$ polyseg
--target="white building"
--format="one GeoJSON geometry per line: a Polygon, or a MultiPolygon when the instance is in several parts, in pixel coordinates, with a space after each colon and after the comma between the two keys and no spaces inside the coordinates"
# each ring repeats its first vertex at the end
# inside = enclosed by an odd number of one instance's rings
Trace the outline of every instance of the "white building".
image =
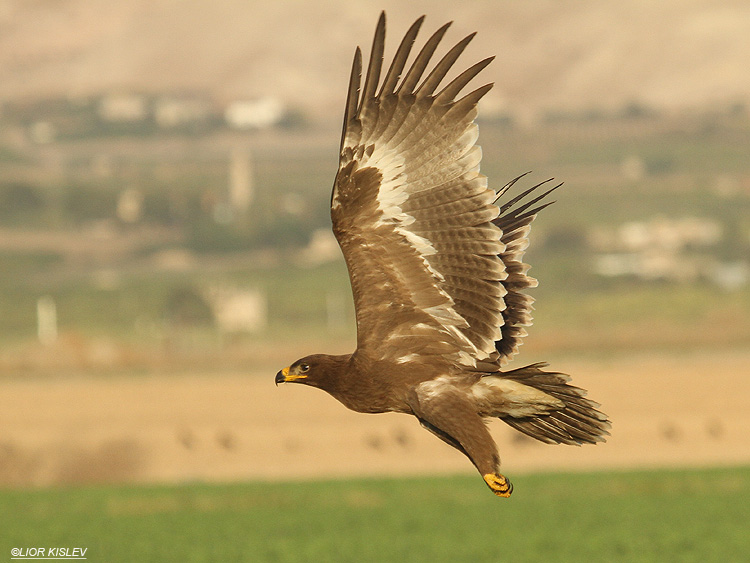
{"type": "Polygon", "coordinates": [[[210,289],[208,297],[219,330],[224,333],[258,332],[267,326],[267,301],[265,293],[260,290],[254,289],[228,287],[224,286],[210,289]]]}
{"type": "Polygon", "coordinates": [[[279,122],[283,116],[285,111],[284,105],[278,98],[269,96],[250,100],[242,100],[231,103],[225,110],[225,119],[227,123],[231,128],[244,130],[251,129],[260,129],[267,128],[279,122]]]}
{"type": "Polygon", "coordinates": [[[106,121],[115,122],[131,122],[144,120],[148,114],[148,104],[145,96],[137,94],[110,94],[103,97],[99,102],[98,111],[99,116],[106,121]]]}

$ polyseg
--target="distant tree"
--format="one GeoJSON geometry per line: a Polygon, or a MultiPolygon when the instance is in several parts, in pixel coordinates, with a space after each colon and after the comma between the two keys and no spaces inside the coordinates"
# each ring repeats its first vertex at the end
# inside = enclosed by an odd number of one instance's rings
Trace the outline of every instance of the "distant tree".
{"type": "Polygon", "coordinates": [[[197,290],[192,287],[186,286],[180,286],[174,288],[167,296],[165,304],[165,316],[169,323],[175,326],[187,327],[204,326],[211,326],[214,322],[214,316],[211,307],[201,294],[197,290]]]}
{"type": "Polygon", "coordinates": [[[648,157],[644,159],[644,165],[646,173],[650,175],[662,175],[667,174],[673,171],[675,167],[675,162],[670,156],[654,156],[652,157],[648,157]]]}
{"type": "Polygon", "coordinates": [[[544,249],[555,251],[565,251],[576,252],[582,250],[587,246],[587,239],[585,230],[582,226],[575,224],[559,224],[548,229],[544,237],[544,240],[542,245],[544,249]]]}
{"type": "Polygon", "coordinates": [[[117,204],[117,193],[112,190],[108,190],[99,188],[93,188],[88,186],[76,185],[69,188],[65,194],[63,204],[65,212],[69,219],[77,223],[92,220],[109,218],[114,217],[117,204]]]}
{"type": "Polygon", "coordinates": [[[632,101],[624,106],[620,114],[621,117],[625,119],[637,119],[652,118],[657,116],[657,111],[654,109],[640,102],[632,101]]]}
{"type": "Polygon", "coordinates": [[[26,219],[31,215],[39,212],[44,208],[45,204],[44,199],[37,188],[27,184],[19,183],[10,183],[12,184],[0,185],[0,217],[6,220],[21,219],[26,219]]]}
{"type": "Polygon", "coordinates": [[[289,108],[283,115],[276,124],[277,127],[287,130],[298,130],[307,128],[309,125],[309,120],[306,114],[300,108],[289,108]]]}

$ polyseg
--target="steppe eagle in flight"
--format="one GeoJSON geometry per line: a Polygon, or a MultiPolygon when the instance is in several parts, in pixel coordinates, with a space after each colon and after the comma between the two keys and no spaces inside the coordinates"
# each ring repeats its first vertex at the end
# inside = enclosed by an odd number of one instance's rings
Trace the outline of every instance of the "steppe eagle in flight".
{"type": "Polygon", "coordinates": [[[466,455],[496,495],[507,498],[513,489],[509,480],[499,472],[500,455],[484,420],[495,417],[527,435],[550,444],[600,443],[611,427],[606,415],[561,373],[544,371],[545,362],[501,372],[516,351],[531,322],[532,299],[522,291],[537,284],[522,261],[531,222],[548,203],[539,203],[554,187],[537,196],[535,192],[545,181],[504,202],[498,203],[518,178],[495,192],[479,172],[481,151],[478,145],[477,104],[493,85],[489,83],[461,96],[462,89],[495,58],[487,58],[466,69],[441,88],[440,84],[474,35],[467,36],[430,68],[430,60],[450,24],[442,26],[429,38],[407,69],[406,62],[425,16],[418,19],[408,30],[381,81],[385,36],[385,14],[380,14],[365,79],[361,89],[362,55],[357,47],[348,89],[338,167],[331,198],[332,226],[348,267],[356,313],[357,349],[348,355],[310,355],[277,373],[275,383],[292,382],[321,388],[352,410],[365,413],[398,412],[416,415],[421,425],[466,455]]]}

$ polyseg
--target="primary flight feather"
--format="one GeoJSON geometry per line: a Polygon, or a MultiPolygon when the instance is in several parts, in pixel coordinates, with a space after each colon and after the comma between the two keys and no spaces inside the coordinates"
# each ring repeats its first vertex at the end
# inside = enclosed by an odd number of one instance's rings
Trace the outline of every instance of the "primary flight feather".
{"type": "Polygon", "coordinates": [[[477,103],[492,87],[491,83],[463,93],[469,82],[492,61],[492,56],[473,65],[442,86],[444,79],[475,34],[467,36],[433,64],[433,56],[450,23],[438,29],[406,66],[425,16],[410,26],[384,76],[385,13],[378,22],[363,86],[361,49],[356,49],[348,90],[337,172],[331,198],[332,228],[342,250],[350,276],[357,322],[357,348],[351,355],[314,355],[303,358],[276,374],[276,383],[294,382],[322,388],[352,410],[369,413],[398,412],[415,415],[423,426],[466,455],[496,495],[509,497],[513,485],[499,472],[500,458],[484,420],[496,416],[518,430],[547,443],[583,444],[603,441],[611,424],[595,403],[585,398],[585,391],[568,384],[568,375],[541,370],[547,364],[536,364],[509,371],[500,371],[516,352],[530,320],[533,299],[522,291],[537,284],[522,261],[531,222],[547,203],[539,203],[555,186],[538,196],[531,196],[544,182],[499,205],[498,201],[519,178],[494,191],[480,172],[481,150],[478,146],[477,103]]]}

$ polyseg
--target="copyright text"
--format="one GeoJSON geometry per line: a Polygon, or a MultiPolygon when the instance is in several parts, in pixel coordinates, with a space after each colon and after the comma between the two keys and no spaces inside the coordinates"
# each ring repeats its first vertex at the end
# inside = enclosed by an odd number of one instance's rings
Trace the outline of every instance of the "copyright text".
{"type": "Polygon", "coordinates": [[[32,560],[37,559],[58,559],[83,560],[87,559],[86,554],[88,548],[76,547],[24,547],[22,548],[16,547],[11,549],[11,559],[17,560],[22,559],[32,560]]]}

